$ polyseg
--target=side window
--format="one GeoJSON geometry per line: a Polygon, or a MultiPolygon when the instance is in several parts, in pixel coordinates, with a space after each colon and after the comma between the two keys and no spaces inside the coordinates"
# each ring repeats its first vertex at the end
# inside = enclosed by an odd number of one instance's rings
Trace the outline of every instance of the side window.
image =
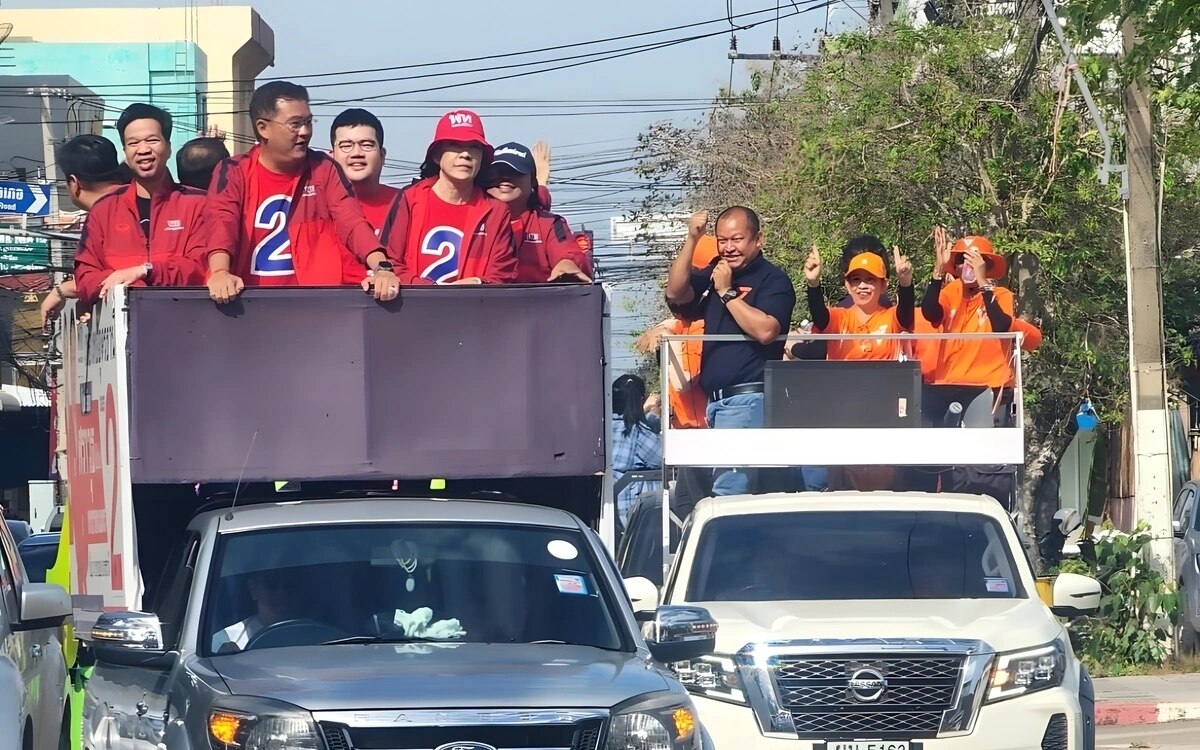
{"type": "Polygon", "coordinates": [[[689,547],[690,538],[694,524],[690,515],[685,523],[671,566],[668,579],[661,598],[662,603],[669,603],[675,600],[674,591],[679,574],[683,552],[689,547]]]}
{"type": "Polygon", "coordinates": [[[174,549],[166,567],[167,575],[150,610],[158,615],[163,628],[164,648],[169,650],[177,648],[183,620],[187,605],[200,543],[200,535],[192,532],[174,549]]]}
{"type": "Polygon", "coordinates": [[[1195,501],[1195,490],[1190,487],[1185,487],[1175,505],[1175,519],[1185,524],[1191,516],[1195,501]]]}
{"type": "MultiPolygon", "coordinates": [[[[0,542],[0,600],[5,614],[11,622],[18,618],[16,587],[14,570],[7,557],[7,552],[0,542]]],[[[0,523],[4,523],[1,518],[0,523]]]]}

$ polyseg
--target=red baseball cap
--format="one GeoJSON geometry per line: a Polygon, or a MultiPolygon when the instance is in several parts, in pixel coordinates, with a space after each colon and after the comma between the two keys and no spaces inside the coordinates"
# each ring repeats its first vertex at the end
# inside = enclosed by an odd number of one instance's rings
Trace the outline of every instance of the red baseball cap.
{"type": "Polygon", "coordinates": [[[484,152],[482,163],[485,167],[491,163],[494,157],[494,149],[486,139],[481,118],[474,112],[469,110],[461,109],[449,112],[443,115],[438,122],[432,142],[427,150],[426,161],[431,161],[434,149],[440,142],[451,141],[458,142],[475,143],[481,146],[484,152]]]}

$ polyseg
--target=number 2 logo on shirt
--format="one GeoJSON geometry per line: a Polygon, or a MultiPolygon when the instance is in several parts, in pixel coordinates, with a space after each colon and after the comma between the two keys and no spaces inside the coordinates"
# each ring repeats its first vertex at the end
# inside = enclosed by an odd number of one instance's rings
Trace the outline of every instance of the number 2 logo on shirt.
{"type": "Polygon", "coordinates": [[[254,219],[254,228],[270,230],[268,234],[259,241],[253,250],[251,262],[251,274],[259,276],[281,276],[294,275],[293,258],[290,249],[290,239],[287,229],[287,222],[291,201],[290,195],[277,194],[268,198],[257,207],[254,219]]]}
{"type": "Polygon", "coordinates": [[[449,283],[459,276],[459,255],[464,234],[457,228],[446,226],[439,226],[429,231],[421,244],[421,256],[437,256],[434,260],[424,267],[420,276],[439,284],[449,283]]]}

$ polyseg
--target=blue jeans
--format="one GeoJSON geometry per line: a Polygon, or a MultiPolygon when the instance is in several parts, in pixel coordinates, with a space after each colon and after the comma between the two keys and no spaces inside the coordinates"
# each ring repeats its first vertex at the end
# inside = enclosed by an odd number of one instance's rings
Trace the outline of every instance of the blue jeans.
{"type": "MultiPolygon", "coordinates": [[[[746,429],[763,427],[765,397],[763,393],[751,393],[733,396],[709,403],[706,411],[709,426],[714,429],[746,429]]],[[[714,470],[714,478],[712,490],[714,495],[734,495],[745,494],[751,491],[753,473],[744,468],[719,468],[714,470]]]]}

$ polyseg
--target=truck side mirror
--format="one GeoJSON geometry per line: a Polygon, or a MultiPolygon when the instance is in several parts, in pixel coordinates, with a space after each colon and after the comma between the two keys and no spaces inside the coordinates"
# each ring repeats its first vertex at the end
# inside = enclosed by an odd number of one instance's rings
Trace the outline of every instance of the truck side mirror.
{"type": "Polygon", "coordinates": [[[1185,536],[1186,531],[1183,526],[1180,520],[1173,520],[1172,525],[1174,537],[1182,540],[1185,536]]]}
{"type": "Polygon", "coordinates": [[[1072,618],[1090,615],[1098,611],[1101,597],[1101,584],[1092,577],[1069,573],[1062,573],[1055,578],[1052,590],[1052,603],[1051,610],[1056,616],[1072,618]]]}
{"type": "Polygon", "coordinates": [[[20,594],[19,621],[12,626],[13,631],[27,631],[61,627],[72,613],[70,597],[62,587],[56,584],[38,583],[26,583],[22,588],[20,594]]]}
{"type": "Polygon", "coordinates": [[[659,594],[657,586],[647,578],[640,576],[624,579],[624,584],[635,614],[648,613],[653,612],[658,604],[659,594]]]}
{"type": "Polygon", "coordinates": [[[117,665],[155,669],[168,668],[173,662],[175,655],[164,651],[161,624],[156,614],[126,611],[103,613],[91,630],[92,648],[98,661],[117,665]]]}
{"type": "Polygon", "coordinates": [[[653,657],[663,664],[693,660],[712,653],[716,647],[716,635],[718,624],[706,608],[692,606],[668,605],[657,608],[652,626],[652,637],[647,639],[647,645],[653,657]]]}

